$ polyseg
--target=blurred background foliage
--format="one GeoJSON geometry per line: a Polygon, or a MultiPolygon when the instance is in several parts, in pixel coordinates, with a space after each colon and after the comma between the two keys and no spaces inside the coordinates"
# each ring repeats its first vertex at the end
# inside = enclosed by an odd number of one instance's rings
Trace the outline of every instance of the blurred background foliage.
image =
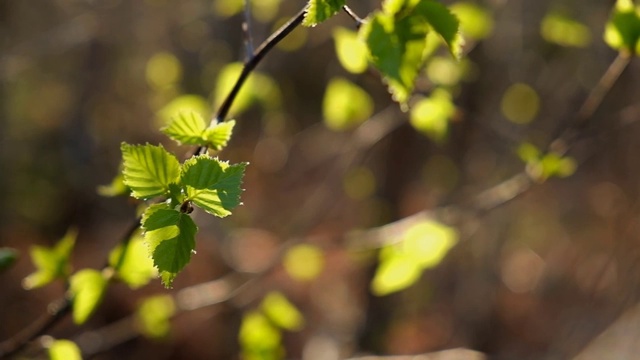
{"type": "MultiPolygon", "coordinates": [[[[249,161],[242,205],[229,219],[198,221],[197,255],[175,283],[176,290],[234,273],[261,278],[223,304],[186,312],[167,324],[176,306],[157,280],[133,292],[121,284],[110,287],[101,308],[83,328],[76,328],[68,318],[51,331],[55,337],[75,339],[86,350],[97,342],[86,332],[109,325],[138,310],[139,331],[163,342],[137,338],[109,349],[97,358],[258,358],[338,359],[360,354],[412,354],[461,346],[486,352],[498,359],[570,358],[640,298],[639,210],[640,174],[638,165],[639,64],[633,61],[593,116],[566,159],[541,152],[575,117],[581,103],[617,54],[602,41],[612,2],[564,0],[490,0],[449,3],[462,22],[466,56],[457,63],[434,36],[429,45],[430,54],[407,112],[402,113],[376,72],[367,67],[353,20],[343,13],[314,28],[298,28],[261,62],[230,111],[237,123],[231,143],[221,156],[234,162],[249,161]],[[379,227],[414,214],[452,204],[463,211],[480,192],[524,170],[540,183],[512,202],[454,224],[430,218],[391,228],[379,227]]],[[[79,230],[72,256],[74,269],[100,267],[135,215],[135,204],[126,199],[99,197],[97,187],[108,184],[118,171],[121,141],[161,143],[184,156],[189,150],[171,143],[158,130],[181,110],[192,110],[209,119],[236,79],[248,50],[241,26],[245,14],[242,0],[50,0],[37,3],[2,0],[0,4],[0,242],[21,253],[14,266],[0,273],[1,339],[6,339],[34,320],[64,290],[60,283],[28,292],[21,288],[23,278],[34,271],[27,250],[34,245],[52,247],[72,225],[79,230]]],[[[251,0],[250,40],[253,48],[305,4],[295,0],[251,0]]],[[[379,1],[348,2],[361,17],[380,7],[379,1]]],[[[116,338],[118,331],[100,333],[116,338]]]]}

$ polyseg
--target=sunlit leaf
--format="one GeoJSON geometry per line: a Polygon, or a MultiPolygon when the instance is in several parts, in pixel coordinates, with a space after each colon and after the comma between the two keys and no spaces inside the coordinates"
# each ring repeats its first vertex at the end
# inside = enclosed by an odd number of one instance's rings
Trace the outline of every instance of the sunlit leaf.
{"type": "Polygon", "coordinates": [[[343,67],[348,71],[352,73],[357,74],[364,72],[368,68],[367,52],[367,48],[361,39],[358,38],[357,33],[342,27],[336,27],[333,32],[333,36],[335,43],[335,49],[338,59],[343,67]]]}
{"type": "Polygon", "coordinates": [[[175,306],[173,298],[168,295],[160,295],[146,298],[140,305],[136,314],[137,324],[141,332],[146,336],[152,338],[162,338],[168,335],[171,326],[170,321],[171,317],[175,314],[175,306]]]}
{"type": "Polygon", "coordinates": [[[281,344],[281,340],[282,336],[280,330],[273,325],[266,316],[256,311],[245,313],[242,320],[239,333],[239,341],[241,346],[244,359],[256,359],[275,360],[283,358],[284,350],[281,344]]]}
{"type": "Polygon", "coordinates": [[[1,247],[3,248],[0,248],[0,272],[1,272],[9,268],[14,264],[17,259],[19,255],[18,251],[15,249],[5,247],[1,247]]]}
{"type": "Polygon", "coordinates": [[[133,289],[146,285],[151,279],[157,276],[157,271],[149,254],[149,251],[142,237],[138,235],[134,235],[125,248],[126,250],[123,255],[123,244],[119,245],[109,254],[109,265],[116,270],[116,276],[128,285],[133,289]]]}
{"type": "Polygon", "coordinates": [[[402,244],[403,252],[417,261],[423,269],[430,268],[438,265],[457,241],[458,236],[455,230],[442,224],[432,221],[424,221],[409,228],[404,235],[402,244]]]}
{"type": "Polygon", "coordinates": [[[605,27],[604,39],[608,45],[617,50],[621,50],[630,53],[636,52],[640,46],[640,8],[635,5],[632,0],[617,0],[616,4],[605,27]]]}
{"type": "Polygon", "coordinates": [[[74,323],[79,324],[83,324],[96,310],[102,300],[108,283],[102,273],[96,270],[90,269],[85,269],[79,271],[71,276],[70,281],[70,290],[73,300],[73,309],[72,311],[74,323]]]}
{"type": "Polygon", "coordinates": [[[212,127],[207,128],[204,132],[202,136],[208,146],[215,150],[220,150],[226,146],[231,137],[233,129],[236,123],[233,119],[228,121],[216,124],[212,127]]]}
{"type": "Polygon", "coordinates": [[[99,195],[107,197],[113,197],[128,194],[130,189],[124,184],[124,177],[121,171],[112,179],[112,182],[108,185],[98,186],[97,191],[99,195]]]}
{"type": "Polygon", "coordinates": [[[142,228],[144,231],[144,238],[153,259],[154,264],[160,273],[163,284],[169,289],[178,272],[182,270],[189,262],[192,254],[195,248],[195,235],[197,231],[197,227],[189,215],[173,209],[166,204],[154,204],[149,207],[143,215],[142,222],[142,228]]]}
{"type": "Polygon", "coordinates": [[[264,313],[273,323],[282,328],[288,330],[300,330],[304,325],[304,320],[303,316],[297,308],[280,292],[272,291],[266,295],[262,302],[261,307],[264,313]]]}
{"type": "Polygon", "coordinates": [[[359,31],[361,37],[367,44],[371,61],[383,74],[393,98],[401,104],[405,106],[414,87],[414,81],[424,61],[424,54],[426,47],[426,37],[429,27],[425,20],[415,16],[407,16],[397,19],[392,15],[377,12],[372,15],[359,31]]]}
{"type": "Polygon", "coordinates": [[[541,155],[541,151],[537,147],[530,143],[526,142],[520,145],[517,151],[519,158],[526,163],[539,160],[541,155]]]}
{"type": "Polygon", "coordinates": [[[454,58],[459,59],[461,54],[464,41],[460,34],[459,27],[459,20],[446,6],[437,1],[423,0],[416,3],[416,16],[422,16],[427,20],[433,30],[440,35],[447,45],[450,52],[454,58]]]}
{"type": "Polygon", "coordinates": [[[540,31],[543,38],[547,41],[561,46],[584,47],[589,46],[591,39],[591,34],[589,28],[585,25],[579,22],[561,14],[555,12],[551,12],[544,17],[541,23],[540,31]]]}
{"type": "Polygon", "coordinates": [[[300,244],[290,248],[284,256],[283,265],[290,276],[295,279],[302,281],[307,281],[315,279],[320,274],[324,267],[324,254],[322,250],[316,246],[308,244],[300,244]]]}
{"type": "Polygon", "coordinates": [[[454,15],[460,20],[460,28],[463,35],[471,39],[478,40],[488,37],[492,32],[494,24],[491,16],[487,11],[487,10],[474,3],[468,2],[461,2],[451,5],[449,8],[454,15]]]}
{"type": "Polygon", "coordinates": [[[67,340],[56,340],[51,343],[48,349],[49,360],[82,360],[81,352],[78,346],[73,341],[67,340]]]}
{"type": "Polygon", "coordinates": [[[407,255],[402,252],[395,252],[393,256],[387,256],[381,262],[375,272],[371,285],[371,290],[375,295],[382,296],[405,289],[414,284],[420,277],[423,270],[416,258],[407,255]]]}
{"type": "Polygon", "coordinates": [[[438,143],[442,142],[446,137],[449,125],[449,121],[455,113],[456,108],[452,101],[451,95],[447,91],[440,89],[435,89],[430,97],[419,100],[411,109],[410,122],[415,129],[423,133],[438,143]]]}
{"type": "Polygon", "coordinates": [[[188,112],[182,112],[172,120],[168,126],[162,129],[163,134],[164,133],[172,139],[182,144],[195,145],[201,145],[203,142],[202,136],[206,128],[205,120],[198,114],[192,111],[188,112]]]}
{"type": "Polygon", "coordinates": [[[177,159],[170,153],[161,146],[156,146],[148,144],[144,145],[130,145],[126,143],[122,143],[121,148],[123,159],[123,167],[124,183],[132,190],[132,196],[137,198],[146,199],[162,195],[167,193],[169,189],[169,185],[178,181],[180,173],[180,165],[177,159]]]}
{"type": "Polygon", "coordinates": [[[344,6],[347,0],[309,0],[307,9],[303,23],[304,26],[315,26],[318,24],[323,22],[334,15],[341,10],[342,6],[344,6]]]}
{"type": "Polygon", "coordinates": [[[212,158],[207,155],[201,155],[192,158],[186,161],[183,166],[182,183],[185,187],[186,191],[187,199],[207,212],[218,217],[224,217],[231,214],[231,210],[240,204],[241,186],[245,168],[247,164],[245,163],[230,165],[215,158],[212,158]]]}
{"type": "Polygon", "coordinates": [[[358,125],[369,118],[373,111],[373,101],[368,93],[361,88],[345,79],[341,78],[333,78],[329,83],[325,92],[323,103],[323,113],[326,126],[333,130],[338,131],[350,129],[358,125]]]}
{"type": "Polygon", "coordinates": [[[33,262],[36,267],[36,271],[28,276],[23,281],[23,287],[28,290],[46,285],[56,279],[68,277],[71,271],[70,257],[77,235],[77,229],[71,228],[59,242],[54,247],[50,248],[39,246],[33,246],[30,250],[30,255],[33,262]]]}

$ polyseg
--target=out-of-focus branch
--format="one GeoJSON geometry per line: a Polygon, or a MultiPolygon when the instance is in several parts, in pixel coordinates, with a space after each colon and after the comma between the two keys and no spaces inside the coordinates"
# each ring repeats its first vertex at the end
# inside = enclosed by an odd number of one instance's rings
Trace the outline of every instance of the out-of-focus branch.
{"type": "Polygon", "coordinates": [[[364,20],[355,13],[351,8],[346,5],[344,5],[343,8],[344,11],[354,20],[356,24],[356,28],[360,28],[364,23],[364,20]]]}
{"type": "Polygon", "coordinates": [[[366,356],[349,358],[348,360],[483,360],[488,359],[486,355],[480,352],[462,348],[446,350],[416,355],[385,356],[366,356]]]}
{"type": "Polygon", "coordinates": [[[252,17],[251,10],[251,0],[244,0],[244,20],[242,26],[244,37],[245,46],[246,52],[246,62],[252,57],[254,51],[253,48],[253,44],[251,28],[251,21],[252,17]]]}

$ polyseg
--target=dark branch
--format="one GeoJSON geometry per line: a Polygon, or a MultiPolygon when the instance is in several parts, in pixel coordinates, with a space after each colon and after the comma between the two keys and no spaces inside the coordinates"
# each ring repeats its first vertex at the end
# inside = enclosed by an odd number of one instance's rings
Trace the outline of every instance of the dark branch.
{"type": "Polygon", "coordinates": [[[364,23],[364,20],[358,16],[355,12],[346,5],[345,6],[344,4],[343,9],[356,23],[356,28],[360,28],[364,23]]]}

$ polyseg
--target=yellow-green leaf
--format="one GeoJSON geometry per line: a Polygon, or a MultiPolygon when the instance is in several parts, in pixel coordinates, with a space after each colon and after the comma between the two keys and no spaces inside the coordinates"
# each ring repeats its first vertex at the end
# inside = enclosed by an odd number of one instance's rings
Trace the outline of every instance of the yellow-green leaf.
{"type": "Polygon", "coordinates": [[[272,324],[266,316],[256,311],[245,313],[242,320],[239,333],[239,340],[242,350],[243,359],[258,359],[273,360],[282,359],[284,354],[284,350],[281,343],[282,336],[280,330],[272,324]]]}
{"type": "Polygon", "coordinates": [[[138,329],[146,336],[152,338],[162,338],[168,335],[171,326],[170,321],[171,317],[175,314],[175,304],[173,298],[168,295],[159,295],[145,299],[140,305],[136,314],[138,329]]]}
{"type": "Polygon", "coordinates": [[[333,36],[335,44],[335,49],[338,59],[343,67],[348,71],[352,73],[357,74],[364,72],[368,68],[367,52],[367,48],[363,41],[357,37],[357,33],[348,29],[341,27],[336,27],[333,32],[333,36]]]}
{"type": "Polygon", "coordinates": [[[150,256],[149,250],[145,244],[142,236],[138,235],[134,235],[127,245],[123,254],[123,245],[119,245],[109,254],[109,263],[116,271],[116,276],[128,285],[133,289],[146,285],[150,280],[158,275],[157,270],[154,266],[153,261],[150,256]]]}
{"type": "Polygon", "coordinates": [[[304,318],[298,309],[281,293],[276,291],[272,291],[266,295],[262,302],[261,306],[264,313],[273,323],[282,328],[288,330],[300,330],[304,325],[304,318]]]}
{"type": "Polygon", "coordinates": [[[361,88],[345,79],[341,78],[333,78],[329,83],[325,92],[323,103],[323,112],[325,123],[328,128],[337,131],[348,130],[360,124],[369,118],[373,111],[373,102],[368,93],[361,88]]]}
{"type": "Polygon", "coordinates": [[[436,142],[440,143],[446,139],[450,119],[455,114],[456,108],[452,101],[451,96],[448,92],[442,89],[435,89],[429,97],[420,100],[411,108],[410,124],[417,130],[423,133],[436,142]]]}
{"type": "Polygon", "coordinates": [[[54,340],[48,349],[49,360],[82,360],[81,353],[79,347],[73,341],[67,340],[54,340]]]}
{"type": "Polygon", "coordinates": [[[322,271],[324,267],[324,254],[322,250],[316,246],[308,244],[300,244],[290,248],[285,255],[283,262],[285,269],[292,278],[302,281],[307,281],[315,279],[322,271]]]}
{"type": "Polygon", "coordinates": [[[544,17],[541,23],[540,31],[543,38],[547,41],[561,46],[578,47],[585,47],[589,45],[591,41],[591,34],[589,28],[585,25],[562,14],[555,12],[551,12],[544,17]]]}
{"type": "Polygon", "coordinates": [[[27,290],[44,286],[56,279],[68,277],[71,271],[71,265],[69,259],[72,250],[74,246],[78,231],[74,228],[70,228],[65,235],[54,247],[50,248],[39,246],[33,246],[30,250],[30,255],[33,262],[36,267],[36,271],[28,276],[23,281],[23,287],[27,290]]]}
{"type": "Polygon", "coordinates": [[[180,165],[177,159],[170,153],[161,146],[156,146],[148,144],[144,145],[131,145],[126,143],[122,143],[121,148],[123,159],[123,167],[124,183],[132,190],[132,196],[142,199],[147,199],[169,193],[169,185],[178,181],[180,174],[180,165]]]}
{"type": "Polygon", "coordinates": [[[304,26],[315,26],[331,17],[341,10],[342,6],[344,6],[347,0],[309,0],[308,3],[307,9],[303,23],[304,26]]]}
{"type": "Polygon", "coordinates": [[[90,269],[85,269],[79,271],[70,277],[70,290],[73,300],[73,311],[72,311],[74,323],[79,324],[83,324],[96,310],[102,300],[108,283],[102,273],[96,270],[90,269]]]}

